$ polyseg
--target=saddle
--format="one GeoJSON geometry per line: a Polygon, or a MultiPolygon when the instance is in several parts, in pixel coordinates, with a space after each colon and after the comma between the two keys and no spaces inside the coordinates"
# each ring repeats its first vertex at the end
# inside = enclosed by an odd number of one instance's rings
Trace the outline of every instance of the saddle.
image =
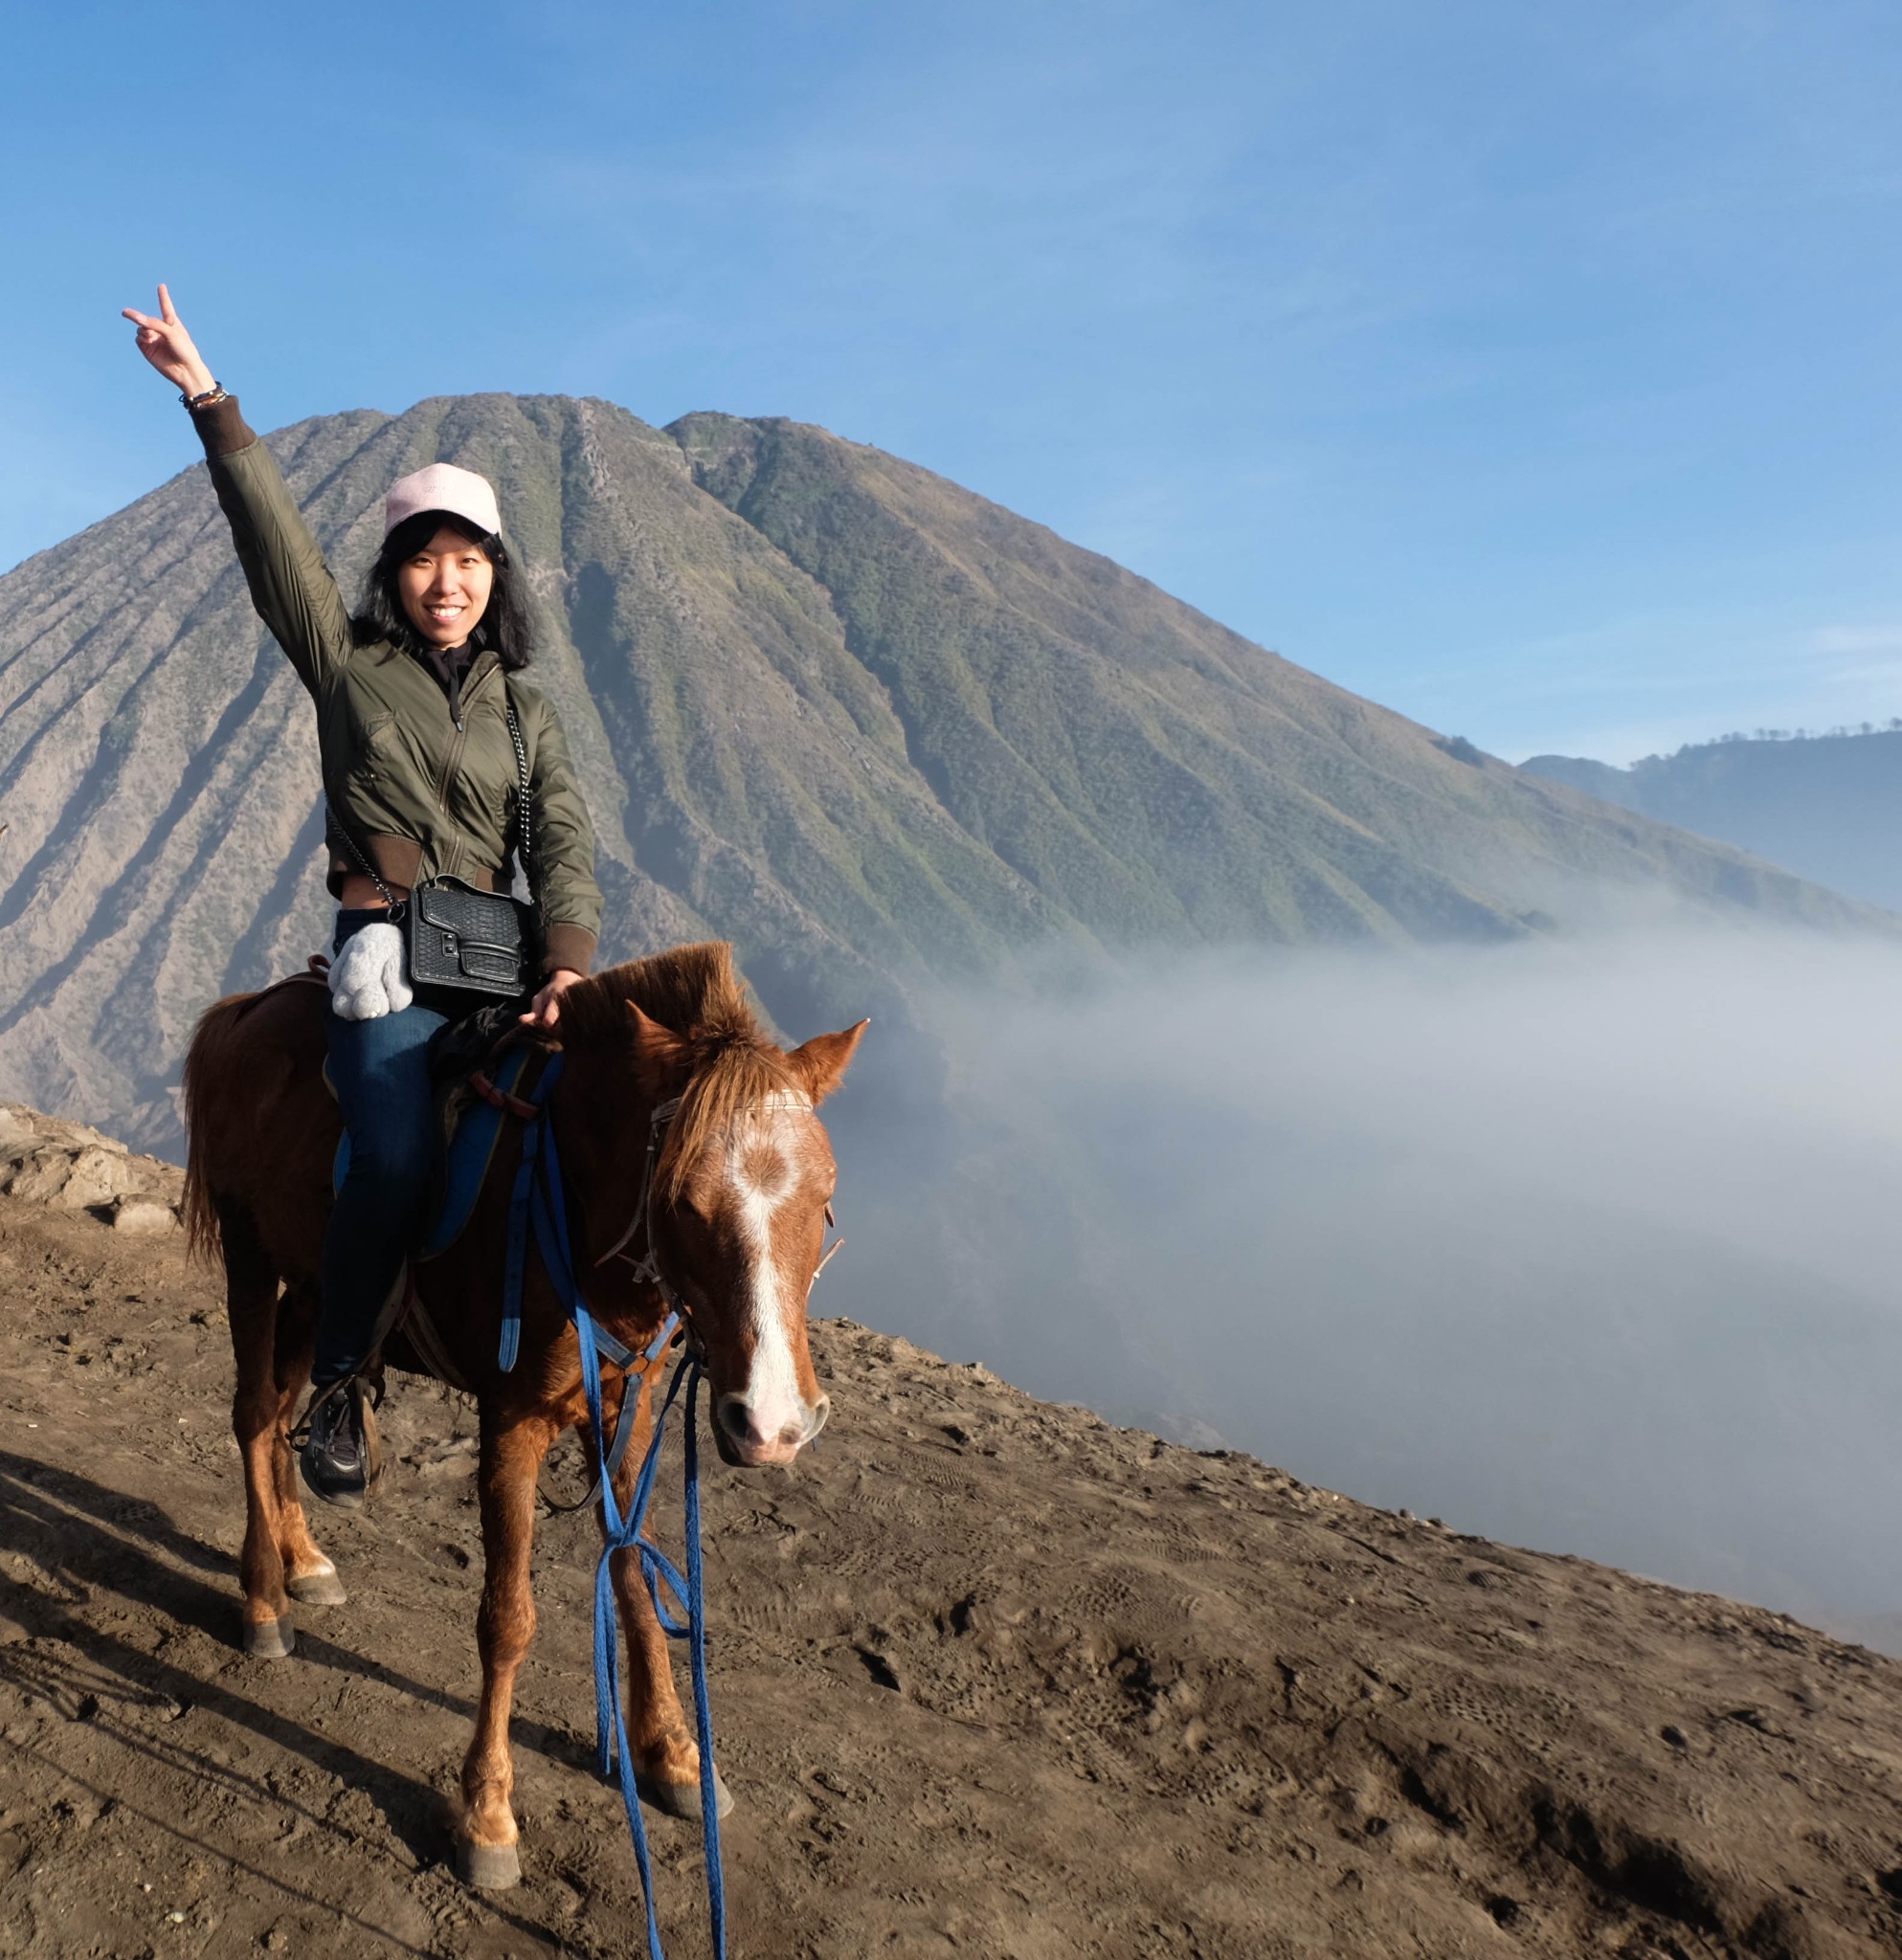
{"type": "MultiPolygon", "coordinates": [[[[411,1256],[419,1260],[437,1258],[453,1247],[466,1227],[490,1169],[505,1114],[525,1115],[524,1091],[531,1091],[549,1052],[534,1043],[509,1047],[491,1062],[496,1046],[495,1021],[512,1022],[515,1011],[512,1002],[500,1012],[489,1008],[442,1029],[432,1041],[429,1054],[436,1137],[426,1225],[411,1256]]],[[[332,1167],[332,1194],[340,1191],[350,1161],[351,1142],[347,1129],[341,1135],[332,1167]]]]}
{"type": "MultiPolygon", "coordinates": [[[[522,1095],[532,1090],[551,1052],[530,1041],[503,1046],[517,1028],[518,1002],[493,1003],[443,1027],[432,1039],[428,1055],[436,1123],[430,1195],[423,1229],[378,1320],[372,1351],[376,1358],[392,1334],[400,1330],[432,1373],[456,1388],[465,1388],[412,1281],[415,1265],[449,1252],[466,1228],[487,1178],[502,1133],[504,1114],[528,1114],[522,1095]]],[[[332,1165],[332,1192],[340,1191],[351,1158],[351,1139],[347,1129],[341,1136],[332,1165]]],[[[324,1082],[334,1096],[325,1064],[324,1082]]]]}

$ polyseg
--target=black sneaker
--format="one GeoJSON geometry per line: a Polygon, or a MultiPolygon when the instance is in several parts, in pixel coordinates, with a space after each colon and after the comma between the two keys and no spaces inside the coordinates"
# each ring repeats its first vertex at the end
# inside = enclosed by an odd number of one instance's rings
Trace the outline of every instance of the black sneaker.
{"type": "Polygon", "coordinates": [[[342,1385],[320,1401],[309,1415],[309,1434],[299,1459],[303,1482],[320,1500],[347,1507],[362,1505],[368,1485],[367,1452],[355,1384],[342,1385]]]}

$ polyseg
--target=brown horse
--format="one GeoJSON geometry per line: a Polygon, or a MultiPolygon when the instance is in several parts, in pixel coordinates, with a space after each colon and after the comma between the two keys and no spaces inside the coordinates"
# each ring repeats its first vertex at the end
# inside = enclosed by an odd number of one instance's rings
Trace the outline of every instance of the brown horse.
{"type": "MultiPolygon", "coordinates": [[[[647,1250],[679,1294],[705,1359],[717,1449],[733,1465],[790,1463],[828,1414],[808,1355],[805,1313],[836,1173],[827,1135],[813,1109],[840,1080],[866,1023],[782,1052],[759,1030],[723,943],[688,947],[608,970],[563,994],[559,1031],[565,1065],[547,1105],[569,1192],[574,1260],[596,1322],[639,1355],[666,1316],[647,1250]],[[656,1107],[677,1098],[648,1202],[647,1245],[629,1243],[656,1107]]],[[[241,1559],[245,1651],[273,1659],[292,1651],[291,1602],[342,1604],[344,1589],[306,1527],[287,1428],[309,1376],[317,1317],[320,1258],[341,1120],[322,1080],[328,996],[319,985],[289,983],[218,1002],[199,1021],[185,1069],[190,1147],[186,1211],[194,1249],[222,1251],[237,1377],[232,1417],[244,1466],[248,1520],[241,1559]]],[[[519,1875],[508,1730],[514,1682],[535,1629],[529,1561],[539,1468],[553,1441],[586,1420],[577,1336],[532,1257],[515,1367],[498,1365],[509,1188],[521,1143],[520,1124],[496,1152],[476,1213],[453,1248],[415,1266],[414,1283],[432,1340],[391,1337],[387,1361],[469,1387],[480,1406],[480,1502],[486,1568],[477,1630],[483,1683],[455,1825],[459,1869],[474,1884],[512,1884],[519,1875]]],[[[628,1740],[641,1793],[671,1815],[700,1817],[700,1756],[676,1696],[665,1642],[631,1552],[612,1563],[628,1658],[628,1740]]],[[[638,1369],[609,1388],[610,1420],[630,1387],[638,1397],[633,1440],[613,1485],[623,1505],[654,1420],[650,1378],[638,1369]]]]}

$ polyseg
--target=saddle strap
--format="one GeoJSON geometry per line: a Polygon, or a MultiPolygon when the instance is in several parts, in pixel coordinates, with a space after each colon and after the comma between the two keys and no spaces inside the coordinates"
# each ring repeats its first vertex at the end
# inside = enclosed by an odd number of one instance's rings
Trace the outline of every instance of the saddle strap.
{"type": "Polygon", "coordinates": [[[533,1105],[524,1130],[522,1154],[511,1192],[505,1258],[503,1322],[498,1364],[504,1373],[513,1370],[519,1355],[522,1309],[532,1205],[546,1121],[546,1105],[559,1079],[566,1058],[559,1051],[550,1058],[536,1087],[533,1105]]]}
{"type": "Polygon", "coordinates": [[[491,1106],[521,1121],[531,1122],[540,1114],[538,1105],[506,1090],[500,1089],[486,1072],[479,1069],[473,1072],[468,1079],[471,1089],[491,1106]]]}

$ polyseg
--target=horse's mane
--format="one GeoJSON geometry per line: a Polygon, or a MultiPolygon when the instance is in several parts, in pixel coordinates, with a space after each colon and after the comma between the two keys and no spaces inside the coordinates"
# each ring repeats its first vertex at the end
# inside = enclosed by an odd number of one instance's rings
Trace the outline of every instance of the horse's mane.
{"type": "Polygon", "coordinates": [[[633,1038],[629,1003],[682,1039],[688,1052],[688,1078],[657,1170],[657,1183],[669,1200],[680,1197],[689,1170],[706,1144],[769,1097],[806,1093],[786,1066],[784,1055],[762,1029],[733,965],[729,943],[708,942],[688,945],[613,968],[571,987],[561,998],[561,1031],[565,1044],[627,1044],[633,1038]]]}

